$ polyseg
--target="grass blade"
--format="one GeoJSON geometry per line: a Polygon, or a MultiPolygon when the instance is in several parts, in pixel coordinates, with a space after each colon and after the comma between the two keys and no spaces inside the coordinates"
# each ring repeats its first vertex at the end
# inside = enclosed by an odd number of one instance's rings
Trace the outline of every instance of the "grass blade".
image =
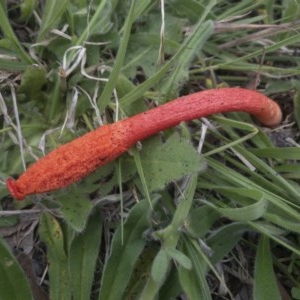
{"type": "Polygon", "coordinates": [[[69,1],[67,0],[47,0],[45,6],[42,19],[41,26],[37,39],[39,43],[45,36],[53,27],[56,22],[58,22],[64,13],[66,8],[69,1]]]}
{"type": "Polygon", "coordinates": [[[12,253],[2,238],[0,236],[0,296],[1,300],[29,300],[33,299],[31,292],[30,287],[26,279],[26,275],[19,265],[17,261],[12,253]]]}
{"type": "Polygon", "coordinates": [[[119,227],[114,236],[111,249],[111,253],[105,265],[101,286],[101,291],[99,296],[99,300],[116,300],[121,299],[127,284],[128,284],[133,268],[135,262],[142,250],[146,241],[142,238],[143,232],[147,229],[149,225],[147,216],[149,208],[148,202],[144,200],[135,205],[128,217],[124,225],[123,244],[122,241],[121,228],[119,227]]]}
{"type": "Polygon", "coordinates": [[[0,5],[0,21],[1,19],[0,27],[5,37],[11,42],[14,49],[15,54],[28,64],[32,64],[33,62],[29,55],[25,52],[9,23],[8,19],[2,5],[0,5]]]}
{"type": "Polygon", "coordinates": [[[254,288],[254,299],[260,300],[269,299],[279,300],[282,299],[279,293],[274,273],[272,261],[272,255],[271,255],[269,239],[265,236],[262,236],[259,245],[256,258],[255,265],[254,288]]]}
{"type": "Polygon", "coordinates": [[[102,222],[101,217],[99,213],[96,213],[90,217],[86,229],[83,233],[76,236],[72,242],[70,247],[69,256],[69,260],[70,276],[72,284],[73,290],[73,300],[79,300],[90,299],[95,267],[98,256],[99,247],[101,242],[102,228],[102,222]]]}
{"type": "Polygon", "coordinates": [[[49,264],[49,278],[51,283],[50,286],[50,299],[71,299],[71,291],[69,277],[69,272],[67,259],[66,254],[64,248],[64,239],[62,230],[59,223],[52,215],[46,213],[41,216],[40,222],[39,233],[42,240],[46,243],[48,251],[47,255],[49,264]]]}
{"type": "Polygon", "coordinates": [[[189,239],[185,238],[184,241],[184,252],[190,259],[192,263],[192,268],[191,270],[181,267],[179,269],[179,276],[181,284],[183,288],[189,299],[193,300],[200,299],[208,299],[206,300],[212,299],[208,284],[207,283],[206,278],[207,264],[205,260],[199,253],[200,249],[196,249],[193,243],[191,243],[189,239]]]}
{"type": "Polygon", "coordinates": [[[105,87],[99,99],[100,109],[103,109],[108,104],[113,91],[116,86],[116,83],[122,67],[125,56],[128,43],[130,36],[132,24],[134,20],[134,14],[135,0],[133,0],[131,4],[130,10],[127,17],[125,22],[123,36],[119,47],[118,52],[116,59],[114,63],[114,66],[110,74],[108,82],[105,86],[105,87]]]}

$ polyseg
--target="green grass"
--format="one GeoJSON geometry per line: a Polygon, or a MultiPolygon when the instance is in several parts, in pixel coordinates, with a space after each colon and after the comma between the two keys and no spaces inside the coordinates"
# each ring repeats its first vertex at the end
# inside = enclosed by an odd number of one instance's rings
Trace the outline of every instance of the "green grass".
{"type": "Polygon", "coordinates": [[[46,1],[26,0],[21,3],[0,1],[0,51],[1,91],[0,104],[1,224],[0,299],[33,299],[31,294],[46,293],[53,299],[174,299],[184,294],[190,299],[282,299],[285,291],[292,299],[300,299],[299,270],[300,257],[299,236],[300,231],[299,94],[300,6],[296,0],[229,1],[179,0],[165,1],[143,0],[46,1]],[[5,179],[11,176],[18,177],[27,166],[53,149],[99,126],[149,109],[149,103],[162,104],[180,95],[218,86],[239,86],[255,88],[279,102],[286,118],[277,129],[262,128],[246,114],[232,113],[184,124],[144,141],[114,161],[70,187],[44,195],[29,196],[22,202],[13,201],[6,190],[5,179]],[[26,253],[41,269],[36,280],[20,267],[25,262],[17,261],[12,250],[15,246],[26,253]]]}

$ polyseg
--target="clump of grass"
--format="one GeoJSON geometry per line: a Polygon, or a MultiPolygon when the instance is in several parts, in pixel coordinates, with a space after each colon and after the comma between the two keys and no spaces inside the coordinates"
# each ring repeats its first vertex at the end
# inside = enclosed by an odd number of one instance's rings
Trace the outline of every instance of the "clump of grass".
{"type": "Polygon", "coordinates": [[[94,1],[87,4],[83,1],[25,1],[20,4],[9,3],[0,5],[1,30],[0,43],[1,95],[0,99],[2,120],[0,155],[1,165],[2,233],[0,257],[9,257],[14,264],[10,272],[1,260],[1,297],[15,293],[17,299],[22,286],[22,299],[43,294],[34,277],[25,276],[4,240],[8,242],[7,227],[13,232],[28,228],[14,247],[19,247],[42,267],[42,289],[47,291],[51,298],[118,299],[167,299],[185,294],[190,299],[234,298],[277,299],[287,296],[299,299],[298,267],[299,255],[299,137],[298,53],[300,39],[298,18],[300,9],[296,1],[170,1],[94,1]],[[21,203],[12,203],[4,184],[6,177],[20,174],[28,164],[52,149],[96,127],[145,110],[153,105],[163,103],[177,96],[201,89],[228,85],[255,88],[276,99],[281,104],[286,116],[282,126],[272,130],[259,127],[246,115],[234,113],[185,124],[144,142],[116,161],[104,167],[72,187],[43,197],[32,197],[21,203]]]}

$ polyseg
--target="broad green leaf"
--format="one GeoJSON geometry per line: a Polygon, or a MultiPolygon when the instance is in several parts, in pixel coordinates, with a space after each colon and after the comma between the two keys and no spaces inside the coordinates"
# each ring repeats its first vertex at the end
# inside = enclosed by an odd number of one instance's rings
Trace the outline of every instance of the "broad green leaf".
{"type": "Polygon", "coordinates": [[[74,237],[69,250],[69,260],[68,258],[70,273],[70,278],[72,283],[73,299],[78,300],[91,299],[91,290],[93,282],[96,263],[98,256],[99,249],[101,241],[102,231],[102,222],[101,215],[97,212],[90,217],[87,225],[84,232],[81,233],[74,237]]]}
{"type": "Polygon", "coordinates": [[[282,299],[279,292],[277,285],[276,278],[274,272],[272,260],[272,254],[270,248],[270,242],[268,238],[264,236],[262,236],[259,244],[255,262],[254,279],[254,299],[260,300],[269,299],[279,300],[282,299]]]}
{"type": "Polygon", "coordinates": [[[174,260],[181,266],[189,270],[192,268],[191,261],[185,254],[175,248],[174,248],[169,247],[165,248],[165,251],[169,257],[170,257],[174,260]]]}
{"type": "Polygon", "coordinates": [[[226,225],[222,227],[211,235],[211,236],[207,238],[206,242],[208,246],[211,250],[213,254],[210,258],[210,261],[214,264],[218,263],[223,257],[229,253],[242,237],[245,232],[250,230],[250,226],[242,223],[231,223],[233,224],[226,225]]]}
{"type": "Polygon", "coordinates": [[[156,256],[153,262],[151,270],[151,274],[152,278],[156,283],[161,284],[164,280],[166,276],[168,270],[170,258],[168,256],[165,250],[163,249],[161,249],[156,256]]]}
{"type": "Polygon", "coordinates": [[[140,157],[147,187],[150,193],[153,191],[161,189],[173,180],[179,179],[185,175],[200,172],[204,165],[202,164],[198,154],[186,138],[181,137],[176,133],[170,136],[164,144],[160,137],[154,137],[144,142],[140,157]]]}
{"type": "Polygon", "coordinates": [[[82,232],[85,228],[89,213],[91,212],[93,205],[84,192],[79,189],[75,189],[77,190],[72,190],[68,193],[57,197],[62,206],[61,211],[63,215],[64,219],[74,230],[78,232],[82,232]]]}
{"type": "Polygon", "coordinates": [[[44,242],[49,246],[49,247],[48,251],[56,257],[61,260],[63,260],[66,258],[66,254],[64,248],[64,240],[63,233],[61,227],[59,223],[53,216],[48,213],[45,213],[41,215],[40,220],[39,233],[44,242]]]}
{"type": "Polygon", "coordinates": [[[39,234],[41,239],[47,246],[47,254],[49,265],[49,277],[50,299],[71,299],[71,287],[69,277],[69,271],[67,258],[64,247],[64,238],[62,230],[60,225],[54,217],[48,213],[42,214],[40,219],[39,234]]]}
{"type": "Polygon", "coordinates": [[[123,234],[123,245],[122,242],[121,227],[118,228],[114,236],[111,247],[111,252],[109,257],[105,264],[104,271],[102,278],[100,295],[99,296],[99,300],[115,300],[122,299],[122,296],[129,281],[133,270],[133,267],[146,242],[143,238],[143,233],[149,226],[148,216],[149,206],[147,201],[143,200],[133,207],[124,225],[123,234]]]}
{"type": "Polygon", "coordinates": [[[0,236],[0,300],[29,300],[33,299],[30,287],[25,274],[18,263],[16,259],[7,245],[4,240],[0,236]]]}
{"type": "Polygon", "coordinates": [[[211,227],[214,223],[219,217],[219,213],[211,207],[207,205],[205,205],[196,208],[192,210],[191,211],[185,223],[185,229],[187,233],[196,238],[199,238],[203,236],[209,231],[211,227]]]}
{"type": "Polygon", "coordinates": [[[32,65],[28,67],[27,67],[25,71],[22,76],[21,84],[19,88],[19,92],[21,93],[25,93],[27,97],[31,100],[40,101],[43,105],[42,90],[43,86],[46,84],[47,80],[47,75],[46,70],[44,67],[36,65],[32,65]]]}

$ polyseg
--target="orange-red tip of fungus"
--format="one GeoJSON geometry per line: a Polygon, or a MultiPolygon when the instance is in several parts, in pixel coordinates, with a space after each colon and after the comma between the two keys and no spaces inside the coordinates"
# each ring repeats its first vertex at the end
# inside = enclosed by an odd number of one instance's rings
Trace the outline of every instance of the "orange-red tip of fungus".
{"type": "Polygon", "coordinates": [[[12,196],[18,200],[20,200],[20,201],[24,199],[25,195],[23,193],[19,192],[16,185],[16,181],[14,179],[10,178],[8,178],[6,182],[6,185],[8,189],[12,196]]]}
{"type": "Polygon", "coordinates": [[[269,119],[267,116],[268,115],[266,112],[266,116],[258,120],[264,125],[269,127],[273,127],[279,125],[281,122],[283,117],[281,108],[280,107],[276,102],[272,101],[270,101],[270,111],[271,111],[269,119]]]}

